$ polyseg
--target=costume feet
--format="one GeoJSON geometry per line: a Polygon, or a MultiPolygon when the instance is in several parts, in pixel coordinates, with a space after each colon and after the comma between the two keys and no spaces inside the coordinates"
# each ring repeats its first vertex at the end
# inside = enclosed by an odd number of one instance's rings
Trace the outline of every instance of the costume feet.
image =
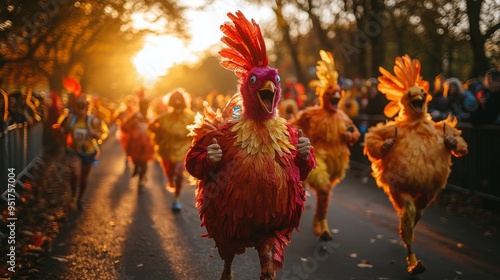
{"type": "Polygon", "coordinates": [[[333,237],[329,228],[328,223],[326,219],[322,219],[320,220],[315,217],[313,221],[313,230],[315,235],[319,236],[320,240],[323,241],[329,241],[333,239],[333,237]]]}
{"type": "Polygon", "coordinates": [[[177,200],[175,200],[172,205],[172,211],[177,212],[179,212],[180,211],[182,207],[180,202],[177,200]]]}
{"type": "Polygon", "coordinates": [[[409,274],[412,275],[423,273],[426,269],[423,263],[419,260],[417,260],[416,256],[414,253],[407,257],[407,265],[408,265],[407,269],[409,274]]]}
{"type": "Polygon", "coordinates": [[[276,278],[274,274],[268,273],[261,273],[260,280],[275,280],[276,278]]]}
{"type": "Polygon", "coordinates": [[[223,272],[221,276],[220,280],[231,280],[233,279],[232,274],[233,273],[227,274],[223,272]]]}

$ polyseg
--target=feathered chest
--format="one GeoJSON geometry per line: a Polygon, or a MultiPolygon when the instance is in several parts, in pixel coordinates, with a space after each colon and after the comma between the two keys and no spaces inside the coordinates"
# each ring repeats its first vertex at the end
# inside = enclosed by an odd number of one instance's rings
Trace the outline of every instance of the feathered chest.
{"type": "Polygon", "coordinates": [[[324,144],[331,145],[339,142],[342,132],[345,132],[347,128],[347,121],[344,116],[341,112],[336,112],[334,113],[323,110],[319,110],[312,114],[310,121],[309,131],[307,136],[310,137],[312,143],[317,146],[318,144],[320,145],[324,144]]]}
{"type": "MultiPolygon", "coordinates": [[[[413,165],[415,160],[419,160],[423,159],[428,160],[427,164],[432,165],[432,161],[440,161],[450,159],[450,153],[445,147],[442,133],[436,129],[432,123],[427,122],[413,124],[401,123],[398,124],[398,130],[395,144],[393,148],[394,152],[389,153],[393,156],[400,155],[406,155],[405,157],[410,165],[413,165]]],[[[391,133],[396,133],[395,131],[391,133]]]]}
{"type": "Polygon", "coordinates": [[[295,150],[295,146],[290,143],[290,133],[286,125],[286,120],[279,118],[275,118],[262,122],[257,122],[249,120],[242,120],[232,126],[231,131],[236,134],[233,146],[239,150],[245,155],[251,157],[275,159],[277,155],[280,158],[285,157],[291,154],[291,151],[295,150]]]}

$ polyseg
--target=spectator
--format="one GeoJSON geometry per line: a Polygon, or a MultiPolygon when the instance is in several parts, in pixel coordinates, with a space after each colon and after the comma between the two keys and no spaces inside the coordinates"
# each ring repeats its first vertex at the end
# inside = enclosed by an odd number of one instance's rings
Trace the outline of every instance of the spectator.
{"type": "Polygon", "coordinates": [[[353,84],[354,86],[353,80],[349,79],[343,79],[341,84],[341,88],[344,92],[342,99],[340,100],[338,105],[340,109],[346,113],[350,118],[355,118],[358,116],[359,112],[359,106],[358,102],[355,98],[355,94],[353,90],[353,84]]]}
{"type": "Polygon", "coordinates": [[[438,119],[442,119],[441,117],[437,118],[437,117],[442,112],[446,111],[447,107],[445,100],[443,96],[444,86],[444,84],[447,78],[443,73],[439,73],[434,79],[433,88],[431,93],[433,97],[431,101],[429,102],[428,107],[428,111],[431,115],[431,116],[435,115],[434,120],[438,119]],[[435,114],[434,111],[438,111],[435,114]]]}
{"type": "Polygon", "coordinates": [[[216,90],[212,90],[207,96],[206,99],[213,110],[216,111],[217,109],[221,109],[221,110],[225,107],[226,101],[225,97],[223,94],[216,90]]]}
{"type": "Polygon", "coordinates": [[[365,87],[366,89],[366,95],[362,99],[360,103],[360,113],[375,115],[383,115],[385,106],[388,104],[388,101],[384,95],[380,93],[377,87],[379,83],[376,78],[371,78],[366,81],[365,87]]]}
{"type": "Polygon", "coordinates": [[[44,141],[47,146],[51,149],[55,149],[63,145],[64,141],[58,121],[61,116],[63,112],[63,108],[61,100],[59,96],[55,91],[51,90],[50,95],[47,102],[47,115],[45,119],[44,134],[44,141]]]}
{"type": "Polygon", "coordinates": [[[440,121],[446,119],[449,115],[456,117],[460,121],[468,121],[471,115],[470,108],[474,106],[472,104],[476,100],[471,96],[467,99],[461,84],[460,79],[453,77],[446,80],[443,84],[443,93],[438,95],[434,96],[432,106],[429,111],[434,121],[440,121]]]}
{"type": "Polygon", "coordinates": [[[26,104],[23,95],[21,91],[17,90],[10,94],[8,101],[9,107],[8,105],[9,119],[9,123],[22,123],[27,122],[32,125],[33,120],[30,116],[26,108],[26,104]]]}
{"type": "Polygon", "coordinates": [[[6,128],[8,125],[8,94],[4,91],[0,89],[0,133],[3,133],[6,128]]]}
{"type": "Polygon", "coordinates": [[[480,104],[478,99],[477,98],[477,94],[482,90],[483,86],[482,82],[478,79],[470,79],[465,82],[464,86],[464,90],[465,100],[464,105],[467,111],[471,112],[471,118],[469,118],[469,121],[471,121],[473,114],[473,112],[477,110],[480,104]]]}
{"type": "Polygon", "coordinates": [[[500,125],[500,69],[494,68],[488,71],[485,76],[484,83],[484,88],[478,92],[477,96],[476,96],[480,104],[477,109],[473,114],[472,119],[473,123],[484,124],[491,124],[500,125]]]}
{"type": "Polygon", "coordinates": [[[297,83],[296,79],[292,77],[290,77],[286,79],[284,84],[282,88],[282,99],[285,100],[290,99],[295,100],[295,102],[299,108],[300,110],[304,107],[307,100],[307,96],[305,88],[301,83],[297,83]]]}

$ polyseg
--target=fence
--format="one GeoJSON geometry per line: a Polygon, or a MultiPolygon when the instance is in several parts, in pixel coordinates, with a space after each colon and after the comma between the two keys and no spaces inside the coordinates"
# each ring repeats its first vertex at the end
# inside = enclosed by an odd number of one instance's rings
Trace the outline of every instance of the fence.
{"type": "MultiPolygon", "coordinates": [[[[462,130],[462,136],[468,144],[469,154],[460,158],[453,158],[452,171],[448,180],[448,188],[500,201],[500,140],[500,126],[476,125],[465,123],[461,123],[456,127],[462,130]]],[[[17,174],[24,170],[40,153],[43,147],[43,123],[38,123],[30,127],[26,123],[10,125],[4,132],[0,133],[0,194],[4,194],[7,189],[7,168],[15,168],[17,174]]],[[[370,162],[363,153],[363,136],[351,149],[351,159],[352,165],[358,165],[365,169],[368,174],[370,162]]],[[[369,127],[386,120],[383,116],[361,115],[353,120],[356,125],[362,132],[369,127]]]]}
{"type": "Polygon", "coordinates": [[[0,195],[5,196],[8,186],[7,184],[8,168],[15,168],[15,173],[19,174],[42,152],[43,146],[43,123],[37,123],[29,127],[27,123],[20,123],[8,126],[6,130],[0,133],[0,195]]]}
{"type": "MultiPolygon", "coordinates": [[[[476,125],[468,123],[459,123],[456,127],[462,131],[462,136],[468,144],[468,154],[460,158],[452,157],[452,162],[451,173],[448,179],[448,187],[466,193],[500,201],[500,140],[500,127],[491,125],[476,125]]],[[[367,157],[363,154],[363,138],[365,129],[387,120],[383,116],[361,115],[357,118],[352,119],[362,133],[362,137],[351,149],[351,161],[354,165],[358,165],[365,169],[368,174],[370,162],[367,157]]]]}

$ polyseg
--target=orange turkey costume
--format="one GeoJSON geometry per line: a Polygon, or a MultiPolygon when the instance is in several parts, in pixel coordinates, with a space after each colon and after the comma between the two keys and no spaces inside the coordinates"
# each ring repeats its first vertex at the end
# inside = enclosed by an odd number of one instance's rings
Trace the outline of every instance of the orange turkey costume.
{"type": "Polygon", "coordinates": [[[412,246],[414,238],[414,228],[423,215],[425,209],[437,196],[445,186],[448,177],[450,173],[451,155],[459,157],[467,153],[467,144],[461,136],[461,132],[454,128],[456,121],[447,120],[435,123],[427,112],[427,104],[433,97],[428,93],[429,83],[420,76],[420,62],[406,55],[396,58],[394,69],[395,77],[382,67],[378,68],[382,74],[378,79],[380,83],[377,88],[390,100],[384,111],[387,117],[392,117],[399,112],[394,121],[372,127],[365,136],[365,152],[372,163],[373,175],[378,185],[388,196],[400,219],[400,235],[407,248],[407,269],[410,274],[417,274],[425,271],[425,267],[421,261],[417,259],[412,246]]]}
{"type": "Polygon", "coordinates": [[[333,238],[326,218],[331,191],[344,177],[349,166],[350,152],[349,148],[359,139],[360,133],[349,117],[338,106],[344,95],[337,82],[338,74],[335,68],[333,55],[329,52],[320,50],[321,60],[318,61],[316,74],[319,79],[311,82],[312,86],[316,87],[316,91],[319,96],[320,105],[316,107],[310,107],[300,112],[294,124],[303,129],[306,136],[310,137],[311,141],[315,148],[315,152],[319,166],[310,173],[306,181],[307,185],[315,190],[317,199],[315,216],[313,222],[313,232],[323,241],[328,241],[333,238]]]}

